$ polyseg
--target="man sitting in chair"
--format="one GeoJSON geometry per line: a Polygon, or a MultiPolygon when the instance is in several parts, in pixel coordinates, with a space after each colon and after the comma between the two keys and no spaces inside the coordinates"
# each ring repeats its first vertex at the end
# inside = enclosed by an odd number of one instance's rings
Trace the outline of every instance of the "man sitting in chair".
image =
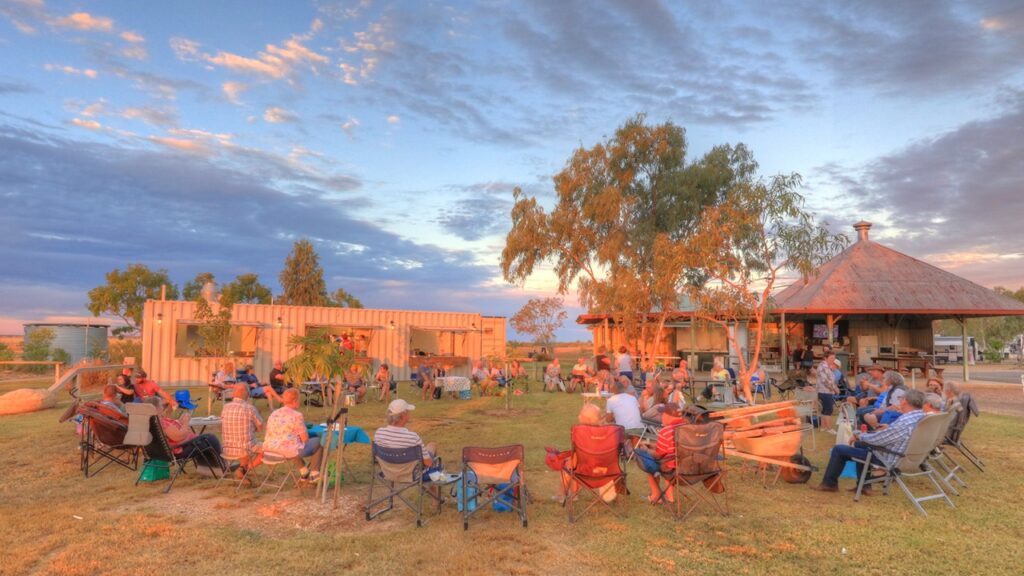
{"type": "Polygon", "coordinates": [[[310,438],[305,425],[303,415],[298,411],[299,403],[299,391],[293,388],[285,390],[281,397],[283,406],[272,413],[268,419],[265,439],[263,444],[264,452],[271,452],[292,460],[299,466],[300,477],[315,483],[319,478],[319,466],[322,453],[320,438],[310,438]],[[311,457],[311,469],[307,468],[304,458],[311,457]]]}
{"type": "Polygon", "coordinates": [[[125,416],[127,415],[123,406],[118,397],[118,386],[110,384],[105,386],[103,392],[103,398],[99,403],[106,406],[125,416]]]}
{"type": "MultiPolygon", "coordinates": [[[[922,409],[924,402],[924,394],[916,390],[909,390],[903,396],[900,403],[901,416],[890,425],[879,431],[856,434],[853,437],[855,441],[853,445],[836,445],[831,449],[829,461],[821,483],[811,489],[826,492],[838,492],[838,480],[847,462],[853,458],[866,459],[868,455],[868,445],[878,446],[886,450],[875,455],[886,465],[890,466],[896,463],[908,446],[912,432],[925,413],[922,409]]],[[[863,494],[871,495],[870,485],[863,490],[863,494]]],[[[857,464],[858,479],[861,474],[861,465],[857,464]]]]}
{"type": "Polygon", "coordinates": [[[575,392],[577,386],[580,386],[582,392],[586,392],[586,383],[589,378],[592,377],[592,373],[586,362],[585,357],[580,357],[577,363],[573,366],[568,386],[568,392],[575,392]]]}
{"type": "Polygon", "coordinates": [[[387,425],[379,429],[375,432],[373,440],[375,444],[384,448],[405,448],[413,446],[422,446],[423,465],[428,468],[432,466],[438,454],[436,444],[432,442],[425,445],[419,435],[406,427],[410,418],[410,413],[416,407],[402,399],[396,399],[389,403],[386,413],[387,425]]]}
{"type": "Polygon", "coordinates": [[[613,387],[614,395],[608,398],[606,406],[607,410],[606,420],[624,427],[627,437],[638,437],[642,435],[644,430],[644,425],[642,421],[639,403],[633,392],[632,381],[626,376],[619,376],[613,387]]]}
{"type": "Polygon", "coordinates": [[[160,397],[175,410],[179,407],[170,395],[158,385],[155,381],[148,379],[146,371],[140,370],[138,373],[138,378],[134,385],[134,394],[136,401],[142,402],[154,397],[160,397]]]}
{"type": "Polygon", "coordinates": [[[250,461],[259,446],[256,439],[256,432],[263,428],[263,420],[257,409],[247,401],[249,396],[248,387],[243,384],[236,384],[232,390],[232,401],[224,405],[221,416],[222,422],[223,454],[226,459],[238,461],[240,466],[235,473],[236,478],[240,479],[244,477],[247,469],[256,464],[250,461]]]}
{"type": "Polygon", "coordinates": [[[282,396],[279,395],[272,386],[261,384],[255,374],[253,374],[253,365],[246,365],[239,373],[236,380],[241,383],[245,383],[249,388],[250,397],[255,398],[267,398],[269,409],[274,410],[274,402],[276,399],[279,403],[283,403],[282,396]]]}

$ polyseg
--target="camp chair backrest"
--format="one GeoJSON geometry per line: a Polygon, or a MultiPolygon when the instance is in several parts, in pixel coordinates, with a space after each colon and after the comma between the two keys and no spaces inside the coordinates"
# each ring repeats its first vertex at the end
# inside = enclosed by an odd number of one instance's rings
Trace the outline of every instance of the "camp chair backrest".
{"type": "Polygon", "coordinates": [[[939,446],[944,439],[953,419],[958,415],[952,412],[940,412],[935,415],[940,417],[938,418],[939,422],[936,426],[934,435],[932,439],[932,450],[939,446]]]}
{"type": "Polygon", "coordinates": [[[148,460],[159,460],[168,462],[172,462],[176,460],[174,453],[167,439],[161,426],[159,416],[150,416],[149,422],[152,441],[143,448],[148,460]]]}
{"type": "Polygon", "coordinates": [[[694,476],[710,474],[721,470],[721,465],[718,458],[724,437],[724,426],[717,422],[702,424],[684,424],[676,427],[674,433],[676,460],[676,474],[686,476],[694,476]]]}
{"type": "Polygon", "coordinates": [[[380,467],[385,479],[394,482],[416,482],[415,473],[422,462],[423,453],[420,445],[401,448],[386,448],[373,443],[372,448],[373,457],[380,467]]]}
{"type": "Polygon", "coordinates": [[[150,419],[158,413],[157,408],[151,404],[143,403],[130,403],[125,406],[128,413],[128,431],[126,435],[125,443],[129,445],[138,446],[148,446],[152,441],[152,436],[150,430],[150,419]]]}
{"type": "Polygon", "coordinates": [[[127,422],[119,419],[112,418],[96,410],[86,407],[82,407],[79,411],[89,422],[90,427],[95,438],[104,444],[110,447],[118,447],[124,445],[126,436],[128,429],[127,422]]]}
{"type": "Polygon", "coordinates": [[[622,449],[625,436],[624,427],[617,425],[591,425],[577,424],[572,427],[571,434],[575,463],[573,467],[577,474],[589,476],[615,476],[621,473],[619,458],[622,449]]]}
{"type": "Polygon", "coordinates": [[[463,447],[462,459],[474,473],[479,484],[498,484],[511,482],[514,473],[524,460],[524,448],[521,444],[493,448],[485,447],[463,447]]]}
{"type": "Polygon", "coordinates": [[[948,415],[943,413],[929,414],[920,419],[912,432],[904,455],[900,458],[895,467],[901,470],[912,471],[917,471],[935,447],[940,433],[946,426],[948,422],[948,415]]]}

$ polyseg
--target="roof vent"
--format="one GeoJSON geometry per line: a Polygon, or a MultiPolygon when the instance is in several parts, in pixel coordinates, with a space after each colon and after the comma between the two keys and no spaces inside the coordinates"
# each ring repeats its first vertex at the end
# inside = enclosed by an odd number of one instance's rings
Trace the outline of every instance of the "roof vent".
{"type": "Polygon", "coordinates": [[[854,224],[853,227],[857,232],[858,238],[858,242],[865,241],[869,241],[869,231],[872,226],[871,222],[863,221],[863,220],[854,224]]]}

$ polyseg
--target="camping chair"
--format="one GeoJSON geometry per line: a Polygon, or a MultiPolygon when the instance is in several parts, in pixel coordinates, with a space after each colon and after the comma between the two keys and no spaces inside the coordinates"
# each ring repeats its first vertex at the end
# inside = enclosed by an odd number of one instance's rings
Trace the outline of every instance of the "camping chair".
{"type": "MultiPolygon", "coordinates": [[[[190,391],[186,389],[175,391],[174,396],[175,401],[179,407],[176,417],[180,417],[183,413],[188,412],[191,416],[197,407],[197,405],[191,399],[190,391]]],[[[201,396],[195,399],[197,401],[201,400],[201,396]]]]}
{"type": "Polygon", "coordinates": [[[325,389],[326,382],[316,381],[308,381],[302,383],[299,390],[303,398],[303,402],[307,408],[311,405],[318,407],[322,407],[326,405],[327,401],[325,389]]]}
{"type": "Polygon", "coordinates": [[[625,447],[625,432],[623,427],[618,425],[593,425],[577,424],[571,428],[572,454],[568,459],[563,470],[567,476],[568,486],[563,504],[566,508],[569,521],[574,522],[600,503],[605,505],[608,509],[621,516],[604,498],[606,490],[616,490],[617,493],[626,494],[625,447]],[[591,502],[577,512],[576,496],[582,492],[580,487],[593,497],[591,502]]]}
{"type": "MultiPolygon", "coordinates": [[[[264,487],[277,489],[272,500],[277,498],[281,491],[290,484],[300,489],[299,476],[293,459],[275,452],[264,450],[262,463],[268,470],[256,491],[257,495],[264,487]],[[273,480],[279,469],[283,470],[283,476],[278,480],[273,480]]],[[[245,480],[252,471],[251,467],[243,479],[239,481],[236,491],[241,487],[245,480]]]]}
{"type": "Polygon", "coordinates": [[[128,429],[127,419],[115,410],[94,402],[88,402],[77,407],[77,412],[83,417],[80,448],[81,468],[86,478],[93,477],[112,463],[133,471],[137,470],[138,456],[138,448],[125,442],[128,429]]]}
{"type": "Polygon", "coordinates": [[[969,393],[965,392],[960,394],[959,398],[959,402],[962,408],[953,422],[942,444],[954,447],[976,467],[980,471],[984,472],[984,462],[966,446],[962,439],[962,435],[972,415],[979,415],[977,405],[969,393]]]}
{"type": "Polygon", "coordinates": [[[752,382],[753,387],[751,396],[754,400],[759,393],[766,404],[771,400],[771,385],[774,384],[775,379],[766,377],[765,381],[752,382]]]}
{"type": "Polygon", "coordinates": [[[402,448],[386,448],[372,442],[372,460],[371,481],[365,513],[366,521],[371,520],[393,509],[395,497],[415,513],[417,527],[421,527],[425,522],[423,515],[425,493],[436,501],[438,515],[441,510],[442,499],[439,494],[431,493],[429,482],[424,481],[423,449],[421,445],[402,448]],[[374,495],[375,488],[380,485],[387,493],[374,495]],[[410,496],[405,493],[411,490],[416,494],[410,496]]]}
{"type": "Polygon", "coordinates": [[[954,481],[964,489],[968,486],[958,473],[966,470],[948,454],[943,449],[947,437],[951,430],[955,427],[960,416],[960,412],[964,409],[959,402],[953,402],[947,411],[952,414],[950,427],[943,433],[943,437],[929,457],[929,462],[934,464],[938,469],[940,478],[954,495],[959,495],[959,490],[953,485],[954,481]]]}
{"type": "Polygon", "coordinates": [[[699,424],[684,424],[677,427],[674,432],[676,470],[663,474],[663,478],[676,487],[674,516],[678,520],[687,518],[702,502],[713,507],[724,516],[728,516],[729,512],[724,480],[727,470],[722,467],[723,459],[724,426],[717,422],[699,424]],[[684,513],[684,499],[688,504],[684,513]]]}
{"type": "Polygon", "coordinates": [[[464,447],[462,452],[461,503],[463,514],[464,530],[468,530],[470,517],[493,502],[496,506],[499,502],[517,513],[524,528],[528,526],[528,522],[526,506],[528,497],[524,473],[524,447],[520,444],[493,448],[477,447],[464,447]],[[467,495],[472,493],[475,506],[467,501],[467,495]]]}
{"type": "MultiPolygon", "coordinates": [[[[167,468],[171,476],[164,493],[168,493],[171,489],[178,476],[185,473],[186,464],[191,463],[197,467],[201,465],[207,466],[212,469],[220,468],[223,474],[224,465],[219,455],[209,446],[196,446],[189,455],[178,456],[171,447],[161,426],[154,406],[153,415],[149,416],[149,434],[152,440],[143,447],[147,466],[152,467],[167,468]],[[156,464],[159,460],[160,464],[156,464]]],[[[146,470],[144,466],[136,482],[136,486],[140,483],[146,470]]]]}
{"type": "Polygon", "coordinates": [[[816,427],[815,423],[820,421],[818,399],[817,393],[813,389],[801,388],[794,389],[794,399],[797,403],[796,412],[804,426],[803,430],[805,433],[809,432],[812,438],[812,449],[816,449],[816,427]]]}
{"type": "Polygon", "coordinates": [[[923,516],[928,516],[920,502],[938,499],[944,499],[950,507],[956,507],[940,485],[936,471],[929,464],[928,457],[941,441],[942,433],[948,427],[952,413],[928,414],[919,421],[912,432],[906,450],[902,453],[896,453],[879,446],[869,446],[868,456],[864,459],[852,459],[863,466],[854,499],[859,500],[865,486],[876,483],[883,483],[883,493],[887,494],[891,484],[894,480],[914,506],[923,516]],[[938,492],[922,497],[916,497],[907,486],[905,479],[925,475],[938,492]],[[893,454],[899,457],[893,465],[886,465],[878,456],[884,453],[893,454]],[[872,470],[883,471],[885,475],[874,477],[870,476],[872,470]]]}

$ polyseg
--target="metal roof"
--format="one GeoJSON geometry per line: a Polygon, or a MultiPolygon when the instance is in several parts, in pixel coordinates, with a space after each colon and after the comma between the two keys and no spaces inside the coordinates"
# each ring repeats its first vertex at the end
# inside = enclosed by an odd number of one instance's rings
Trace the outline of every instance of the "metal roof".
{"type": "Polygon", "coordinates": [[[795,283],[775,294],[773,312],[792,314],[914,314],[941,317],[968,316],[1011,316],[1024,315],[1024,303],[1002,295],[956,275],[870,240],[868,234],[871,223],[859,222],[854,226],[858,233],[858,241],[822,266],[815,277],[795,283]]]}

